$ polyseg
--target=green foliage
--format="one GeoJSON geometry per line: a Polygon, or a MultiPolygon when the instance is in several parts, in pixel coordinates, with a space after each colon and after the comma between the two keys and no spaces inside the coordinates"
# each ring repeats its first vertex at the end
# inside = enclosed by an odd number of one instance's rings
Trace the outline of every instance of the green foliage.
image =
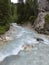
{"type": "Polygon", "coordinates": [[[29,20],[33,25],[36,18],[36,16],[31,16],[30,15],[29,20]]]}
{"type": "Polygon", "coordinates": [[[11,4],[10,0],[0,0],[0,34],[3,33],[8,29],[9,23],[11,20],[10,19],[11,13],[10,2],[11,4]]]}
{"type": "Polygon", "coordinates": [[[18,23],[26,23],[23,21],[30,21],[32,24],[34,22],[38,14],[38,1],[36,0],[26,0],[26,3],[23,2],[23,0],[19,0],[17,8],[18,21],[18,23]]]}
{"type": "Polygon", "coordinates": [[[9,24],[4,25],[6,26],[0,26],[0,34],[4,34],[9,28],[10,27],[9,24]]]}
{"type": "Polygon", "coordinates": [[[17,4],[11,3],[11,16],[12,20],[10,21],[15,22],[17,21],[17,4]]]}
{"type": "Polygon", "coordinates": [[[0,34],[4,34],[5,32],[6,31],[4,26],[2,26],[4,27],[0,26],[0,34]]]}
{"type": "Polygon", "coordinates": [[[45,17],[45,22],[49,24],[49,15],[48,13],[45,17]]]}
{"type": "Polygon", "coordinates": [[[23,0],[19,0],[17,6],[17,13],[18,17],[17,21],[19,22],[16,23],[21,23],[23,21],[24,17],[24,5],[23,0]]]}
{"type": "Polygon", "coordinates": [[[26,0],[26,1],[24,4],[23,0],[18,0],[18,3],[14,4],[15,3],[11,3],[11,0],[0,0],[0,34],[5,33],[5,31],[7,31],[9,29],[10,25],[9,25],[11,22],[22,23],[20,24],[25,23],[29,21],[29,22],[33,24],[38,14],[38,1],[36,0],[26,0]],[[24,21],[25,21],[26,22],[24,22],[24,21]]]}
{"type": "Polygon", "coordinates": [[[39,1],[35,0],[33,2],[33,12],[36,17],[38,13],[38,2],[39,1]]]}

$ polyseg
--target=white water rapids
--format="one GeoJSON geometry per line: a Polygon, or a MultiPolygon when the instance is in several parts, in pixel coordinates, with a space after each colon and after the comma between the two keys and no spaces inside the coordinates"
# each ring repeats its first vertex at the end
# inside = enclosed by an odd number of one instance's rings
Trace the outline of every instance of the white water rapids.
{"type": "MultiPolygon", "coordinates": [[[[9,36],[13,38],[13,40],[5,42],[0,42],[0,63],[2,61],[7,57],[13,55],[18,55],[18,53],[22,50],[23,50],[22,46],[25,44],[30,44],[31,45],[38,44],[42,43],[40,44],[45,44],[49,45],[49,38],[47,36],[39,34],[34,31],[30,30],[30,29],[19,26],[16,25],[16,23],[12,23],[10,29],[10,30],[4,35],[9,36]],[[38,41],[37,39],[38,37],[38,41]]],[[[8,65],[8,64],[7,63],[7,65],[8,65]]]]}

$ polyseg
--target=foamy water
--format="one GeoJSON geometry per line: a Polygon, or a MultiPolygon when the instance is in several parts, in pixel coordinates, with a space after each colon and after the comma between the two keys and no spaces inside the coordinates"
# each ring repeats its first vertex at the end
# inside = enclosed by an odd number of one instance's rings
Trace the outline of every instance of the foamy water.
{"type": "Polygon", "coordinates": [[[12,36],[13,38],[13,40],[12,41],[4,42],[2,46],[1,44],[2,44],[0,41],[0,63],[2,61],[7,57],[13,55],[18,55],[18,53],[22,50],[23,50],[22,46],[26,44],[30,44],[30,45],[42,43],[43,44],[48,44],[49,46],[49,38],[46,38],[46,36],[42,35],[39,34],[34,31],[29,30],[31,29],[24,28],[20,26],[18,26],[14,23],[11,24],[10,32],[9,30],[6,34],[6,36],[12,36]],[[43,39],[43,41],[37,41],[37,38],[43,39]]]}

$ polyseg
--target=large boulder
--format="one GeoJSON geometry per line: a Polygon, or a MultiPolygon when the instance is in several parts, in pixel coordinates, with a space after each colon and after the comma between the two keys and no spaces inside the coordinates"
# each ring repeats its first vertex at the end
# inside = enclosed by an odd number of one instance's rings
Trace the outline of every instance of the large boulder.
{"type": "Polygon", "coordinates": [[[37,17],[36,21],[34,22],[33,26],[35,29],[39,29],[39,30],[44,28],[44,26],[45,22],[44,17],[46,14],[42,12],[40,12],[37,17]]]}
{"type": "Polygon", "coordinates": [[[38,0],[39,4],[39,9],[49,10],[49,1],[47,0],[38,0]]]}
{"type": "Polygon", "coordinates": [[[33,46],[34,45],[25,44],[27,45],[24,45],[22,46],[23,50],[28,51],[32,50],[33,46]]]}
{"type": "Polygon", "coordinates": [[[39,33],[45,34],[49,34],[49,24],[45,22],[45,15],[48,14],[49,14],[49,12],[40,12],[36,20],[33,25],[33,28],[39,33]]]}

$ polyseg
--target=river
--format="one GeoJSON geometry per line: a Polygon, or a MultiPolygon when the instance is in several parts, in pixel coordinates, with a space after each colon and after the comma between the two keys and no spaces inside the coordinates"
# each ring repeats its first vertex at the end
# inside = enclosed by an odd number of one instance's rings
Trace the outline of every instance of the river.
{"type": "Polygon", "coordinates": [[[4,41],[0,41],[0,65],[49,65],[49,36],[44,35],[40,34],[39,34],[33,30],[31,30],[27,28],[21,27],[23,26],[19,26],[15,23],[12,23],[9,31],[5,33],[7,34],[4,35],[9,36],[13,38],[13,40],[2,42],[4,41]],[[25,44],[33,45],[33,48],[31,50],[27,51],[25,51],[22,47],[23,45],[27,45],[25,44]]]}

